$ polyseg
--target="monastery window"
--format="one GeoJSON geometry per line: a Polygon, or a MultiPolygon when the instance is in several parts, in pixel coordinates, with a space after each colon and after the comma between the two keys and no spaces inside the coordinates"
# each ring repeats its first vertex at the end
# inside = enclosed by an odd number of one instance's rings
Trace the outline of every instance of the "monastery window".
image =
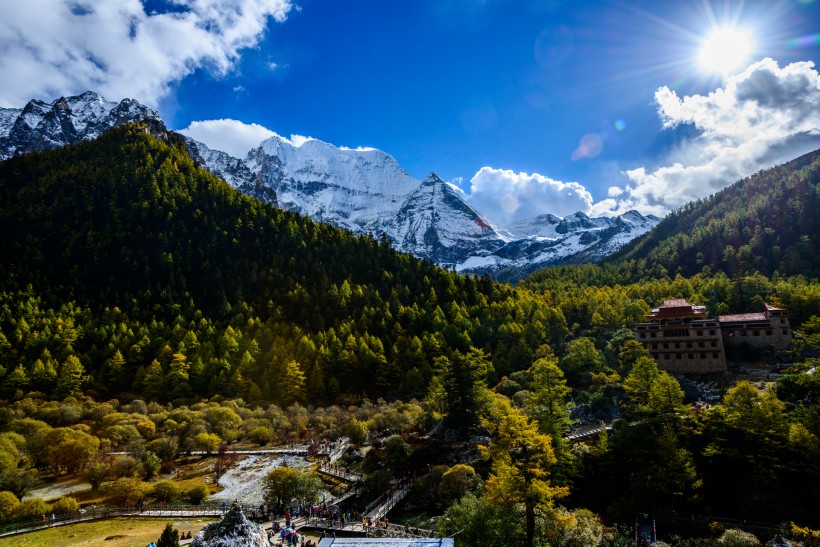
{"type": "Polygon", "coordinates": [[[746,332],[745,330],[741,330],[740,332],[740,336],[746,336],[746,332]]]}
{"type": "Polygon", "coordinates": [[[713,351],[712,356],[714,359],[718,359],[718,353],[713,351]]]}
{"type": "Polygon", "coordinates": [[[676,359],[681,359],[682,354],[679,352],[675,353],[676,359]]]}
{"type": "Polygon", "coordinates": [[[697,331],[697,335],[700,336],[704,335],[703,334],[703,330],[702,329],[698,329],[697,331]]]}
{"type": "Polygon", "coordinates": [[[692,348],[693,346],[692,347],[692,342],[687,342],[686,347],[688,348],[692,348]]]}
{"type": "Polygon", "coordinates": [[[669,344],[667,343],[663,343],[663,348],[665,349],[669,349],[669,344]]]}
{"type": "Polygon", "coordinates": [[[709,334],[713,336],[715,335],[716,331],[714,329],[710,329],[709,334]]]}
{"type": "Polygon", "coordinates": [[[699,354],[699,358],[705,360],[707,358],[707,354],[702,352],[699,354]]]}
{"type": "Polygon", "coordinates": [[[759,330],[755,329],[754,331],[753,329],[753,336],[759,336],[760,334],[759,330]]]}
{"type": "Polygon", "coordinates": [[[642,337],[642,339],[646,337],[646,333],[641,331],[639,335],[641,339],[642,337]]]}
{"type": "Polygon", "coordinates": [[[671,359],[670,358],[670,354],[666,353],[665,355],[664,353],[664,358],[667,360],[671,359]]]}
{"type": "Polygon", "coordinates": [[[785,328],[783,330],[782,328],[783,335],[788,335],[789,333],[789,329],[785,328]]]}
{"type": "Polygon", "coordinates": [[[680,344],[679,342],[675,342],[674,345],[675,348],[680,348],[680,344]]]}
{"type": "Polygon", "coordinates": [[[783,324],[785,323],[785,318],[781,317],[780,319],[780,323],[783,324]]]}
{"type": "Polygon", "coordinates": [[[694,355],[691,353],[688,354],[688,359],[694,359],[694,355]]]}
{"type": "Polygon", "coordinates": [[[767,329],[766,331],[766,335],[768,336],[772,336],[773,332],[771,329],[767,329]]]}
{"type": "Polygon", "coordinates": [[[710,343],[711,347],[717,347],[717,343],[716,340],[711,340],[710,343]]]}
{"type": "Polygon", "coordinates": [[[700,341],[698,347],[703,348],[705,347],[705,343],[702,341],[700,341]]]}
{"type": "Polygon", "coordinates": [[[655,338],[655,332],[651,332],[650,335],[651,338],[655,338]]]}

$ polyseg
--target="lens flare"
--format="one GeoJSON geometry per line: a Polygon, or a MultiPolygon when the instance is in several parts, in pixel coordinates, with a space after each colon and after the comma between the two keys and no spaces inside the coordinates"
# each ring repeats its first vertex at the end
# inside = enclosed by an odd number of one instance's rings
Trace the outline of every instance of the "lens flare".
{"type": "Polygon", "coordinates": [[[579,146],[572,152],[571,157],[572,161],[577,161],[583,158],[593,158],[599,155],[603,150],[603,140],[600,135],[594,133],[583,135],[580,141],[579,146]]]}
{"type": "Polygon", "coordinates": [[[748,35],[742,29],[731,27],[720,27],[713,30],[703,42],[700,49],[699,62],[702,69],[711,72],[728,75],[744,67],[748,61],[752,52],[752,43],[748,35]]]}

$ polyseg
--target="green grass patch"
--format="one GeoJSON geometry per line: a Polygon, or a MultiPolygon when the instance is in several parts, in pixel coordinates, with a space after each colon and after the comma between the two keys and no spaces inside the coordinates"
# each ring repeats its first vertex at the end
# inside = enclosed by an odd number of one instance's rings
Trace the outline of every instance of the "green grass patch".
{"type": "Polygon", "coordinates": [[[0,538],[0,547],[52,547],[58,545],[62,547],[119,547],[142,546],[158,539],[166,524],[170,523],[179,530],[184,532],[191,531],[195,534],[208,523],[214,520],[206,517],[190,519],[120,518],[55,527],[35,532],[0,538]]]}

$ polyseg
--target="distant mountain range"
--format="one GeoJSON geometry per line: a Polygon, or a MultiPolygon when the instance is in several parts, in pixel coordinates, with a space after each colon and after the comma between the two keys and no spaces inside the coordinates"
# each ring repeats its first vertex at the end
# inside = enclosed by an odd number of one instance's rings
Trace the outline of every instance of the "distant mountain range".
{"type": "MultiPolygon", "coordinates": [[[[593,218],[579,212],[562,219],[553,215],[543,215],[505,227],[494,226],[464,201],[460,191],[431,172],[422,182],[410,176],[392,156],[379,150],[339,148],[315,139],[298,145],[275,135],[261,143],[241,160],[185,136],[186,146],[195,161],[244,193],[273,204],[352,231],[387,238],[395,248],[459,271],[519,278],[545,265],[594,261],[607,256],[636,237],[651,230],[661,219],[632,211],[616,217],[593,218]]],[[[111,103],[92,91],[77,96],[63,97],[51,103],[33,100],[20,109],[0,109],[0,160],[24,153],[55,148],[98,137],[105,130],[130,122],[152,119],[162,121],[158,113],[131,99],[111,103]]]]}

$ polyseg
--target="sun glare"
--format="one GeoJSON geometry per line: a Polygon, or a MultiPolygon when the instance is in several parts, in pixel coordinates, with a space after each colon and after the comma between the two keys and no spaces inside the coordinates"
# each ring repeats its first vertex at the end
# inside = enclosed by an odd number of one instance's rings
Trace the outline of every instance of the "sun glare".
{"type": "Polygon", "coordinates": [[[729,27],[722,27],[714,30],[706,37],[700,48],[699,63],[703,70],[718,73],[725,76],[744,67],[748,61],[752,52],[752,42],[748,35],[741,29],[729,27]]]}

